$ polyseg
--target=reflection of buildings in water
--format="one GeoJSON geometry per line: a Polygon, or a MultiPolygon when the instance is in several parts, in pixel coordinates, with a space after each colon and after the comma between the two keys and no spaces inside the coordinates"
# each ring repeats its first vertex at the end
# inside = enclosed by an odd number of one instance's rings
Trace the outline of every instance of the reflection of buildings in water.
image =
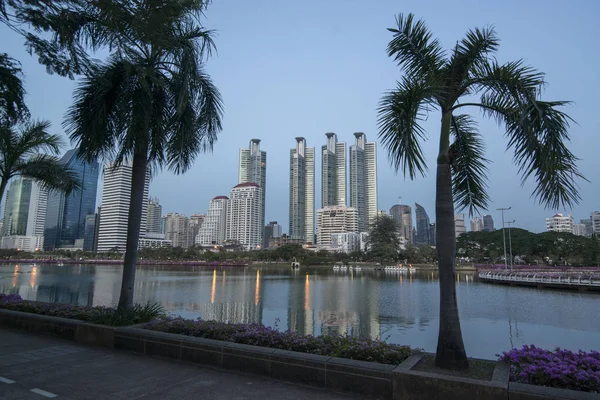
{"type": "Polygon", "coordinates": [[[263,297],[264,286],[258,270],[254,279],[244,278],[235,280],[235,284],[225,285],[224,281],[228,275],[225,270],[220,271],[214,270],[211,278],[210,295],[210,300],[206,302],[173,303],[169,302],[164,303],[167,309],[184,309],[187,311],[194,311],[199,313],[201,318],[205,320],[212,320],[235,323],[262,323],[263,313],[263,297]],[[217,285],[220,279],[222,285],[217,285]],[[219,296],[217,291],[221,291],[219,296]]]}
{"type": "Polygon", "coordinates": [[[311,309],[311,298],[312,296],[310,279],[308,273],[304,280],[304,285],[300,285],[295,281],[299,278],[294,277],[290,282],[290,287],[288,301],[287,323],[288,329],[303,335],[315,335],[314,310],[311,309]]]}
{"type": "Polygon", "coordinates": [[[72,304],[84,306],[92,306],[94,297],[94,281],[84,283],[77,283],[66,286],[44,285],[37,285],[36,301],[72,304]]]}

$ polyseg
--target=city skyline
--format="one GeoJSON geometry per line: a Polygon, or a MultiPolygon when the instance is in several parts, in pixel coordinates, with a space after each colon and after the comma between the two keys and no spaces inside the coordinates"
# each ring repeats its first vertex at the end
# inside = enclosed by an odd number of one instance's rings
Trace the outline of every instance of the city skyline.
{"type": "MultiPolygon", "coordinates": [[[[214,2],[209,8],[207,26],[220,32],[215,42],[220,53],[207,64],[207,70],[222,93],[225,104],[224,128],[215,145],[214,154],[200,155],[188,173],[178,176],[165,171],[156,175],[151,184],[152,195],[161,198],[163,210],[190,214],[204,210],[213,196],[227,194],[236,180],[237,149],[254,136],[262,137],[262,149],[269,153],[270,168],[267,174],[266,221],[277,220],[286,228],[288,217],[288,202],[280,192],[289,185],[287,172],[289,141],[299,135],[315,146],[321,145],[324,132],[333,130],[346,140],[358,129],[377,141],[376,107],[383,93],[393,87],[402,74],[384,52],[390,36],[386,28],[394,26],[394,17],[399,11],[397,2],[383,0],[365,10],[360,4],[334,1],[326,3],[316,2],[306,4],[282,3],[263,9],[244,4],[232,11],[226,3],[214,2]],[[239,37],[249,37],[260,45],[260,52],[269,56],[255,56],[239,44],[239,37]],[[311,29],[303,36],[298,36],[303,27],[302,18],[311,19],[311,29]],[[284,22],[283,15],[299,15],[298,20],[284,22]],[[284,46],[291,41],[299,47],[297,51],[284,46]],[[185,196],[171,196],[184,188],[185,196]],[[312,15],[311,8],[320,9],[319,15],[312,15]],[[282,52],[271,54],[274,48],[285,48],[282,52]],[[265,29],[253,29],[256,22],[265,29]],[[359,24],[362,28],[360,33],[354,29],[359,24]]],[[[401,7],[426,21],[445,48],[450,48],[470,28],[494,25],[501,40],[501,61],[522,59],[544,72],[550,84],[546,89],[548,98],[574,101],[566,110],[575,121],[569,132],[574,141],[569,147],[581,160],[579,164],[583,173],[592,183],[580,182],[583,203],[573,210],[545,210],[529,198],[534,184],[528,182],[522,188],[510,152],[501,151],[507,146],[495,121],[474,116],[485,134],[486,157],[492,160],[489,173],[491,202],[487,211],[498,221],[495,208],[513,206],[512,215],[523,228],[536,232],[545,231],[545,219],[551,212],[572,213],[577,221],[599,208],[600,187],[595,181],[595,151],[600,145],[600,136],[591,134],[600,130],[594,111],[595,101],[587,88],[597,85],[600,79],[594,71],[597,55],[592,52],[581,55],[573,42],[592,48],[600,30],[593,18],[600,10],[600,3],[584,2],[575,8],[558,3],[518,3],[511,1],[501,6],[494,3],[467,3],[471,13],[463,13],[463,8],[435,7],[409,0],[401,7]],[[545,37],[553,44],[555,51],[550,52],[522,37],[545,37]],[[518,5],[520,11],[517,16],[511,9],[518,5]],[[556,53],[564,54],[557,60],[556,53]]],[[[34,117],[52,121],[51,132],[64,137],[61,125],[65,111],[72,103],[72,91],[78,82],[48,73],[24,48],[22,38],[3,25],[0,30],[5,40],[5,51],[22,62],[27,92],[26,100],[34,117]]],[[[421,203],[434,221],[435,161],[438,144],[430,139],[423,149],[429,169],[428,177],[411,181],[394,172],[381,145],[378,156],[379,208],[388,209],[395,203],[398,192],[402,192],[406,204],[421,203]]],[[[426,134],[435,137],[439,129],[433,117],[423,123],[426,134]]],[[[315,176],[315,204],[320,205],[320,175],[315,176]]],[[[320,170],[320,158],[316,156],[316,172],[320,170]]]]}

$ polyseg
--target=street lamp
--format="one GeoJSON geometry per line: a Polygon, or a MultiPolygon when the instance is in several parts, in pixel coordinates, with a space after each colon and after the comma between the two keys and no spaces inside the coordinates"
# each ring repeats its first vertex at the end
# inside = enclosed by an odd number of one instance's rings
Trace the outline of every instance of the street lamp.
{"type": "Polygon", "coordinates": [[[515,223],[517,221],[515,220],[511,221],[507,221],[509,237],[509,242],[510,260],[510,267],[512,273],[513,267],[513,263],[512,246],[511,229],[511,225],[515,223]]]}
{"type": "Polygon", "coordinates": [[[506,242],[505,231],[504,215],[504,211],[507,211],[511,209],[513,207],[510,207],[506,208],[497,208],[497,210],[501,211],[502,215],[502,226],[503,236],[504,252],[505,270],[507,270],[507,261],[506,242]]]}

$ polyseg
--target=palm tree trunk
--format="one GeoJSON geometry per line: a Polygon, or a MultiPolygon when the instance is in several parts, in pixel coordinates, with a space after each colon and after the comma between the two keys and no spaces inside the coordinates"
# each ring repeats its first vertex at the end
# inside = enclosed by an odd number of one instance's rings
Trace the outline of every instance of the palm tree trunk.
{"type": "Polygon", "coordinates": [[[131,191],[128,219],[127,235],[123,274],[121,290],[118,308],[121,311],[129,311],[133,309],[133,301],[138,245],[144,199],[144,194],[147,171],[147,157],[148,143],[141,145],[142,149],[136,149],[133,159],[132,168],[131,191]]]}
{"type": "Polygon", "coordinates": [[[440,294],[440,313],[438,342],[435,363],[438,367],[455,369],[468,368],[468,364],[462,336],[457,304],[455,278],[455,264],[456,244],[454,218],[454,210],[452,189],[451,162],[449,152],[449,144],[451,112],[443,114],[440,144],[440,152],[437,164],[436,189],[436,244],[438,259],[440,294]]]}

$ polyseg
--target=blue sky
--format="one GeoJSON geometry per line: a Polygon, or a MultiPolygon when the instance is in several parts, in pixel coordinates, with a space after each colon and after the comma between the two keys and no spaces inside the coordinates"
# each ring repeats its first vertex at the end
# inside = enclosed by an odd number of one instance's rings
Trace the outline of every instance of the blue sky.
{"type": "MultiPolygon", "coordinates": [[[[401,73],[385,52],[395,14],[412,12],[424,20],[446,48],[451,48],[471,27],[493,25],[502,41],[497,58],[502,62],[523,58],[531,65],[546,73],[545,99],[574,101],[568,112],[578,123],[571,128],[572,141],[570,148],[581,159],[579,167],[591,183],[580,182],[583,201],[575,210],[559,210],[573,213],[577,220],[600,208],[600,188],[597,182],[600,135],[596,90],[600,87],[598,46],[600,1],[508,1],[499,2],[465,1],[406,1],[309,0],[301,2],[266,0],[245,1],[215,0],[208,10],[205,26],[217,31],[216,42],[219,53],[209,61],[207,68],[222,93],[225,105],[224,128],[212,154],[201,155],[188,173],[177,177],[165,171],[152,181],[149,194],[160,198],[164,212],[205,213],[211,197],[228,194],[237,181],[238,148],[247,146],[253,136],[262,139],[261,147],[268,152],[266,220],[278,220],[287,232],[288,208],[289,152],[297,135],[305,137],[309,146],[320,147],[325,141],[325,131],[337,132],[339,140],[352,144],[354,131],[365,132],[369,141],[377,140],[376,107],[383,92],[394,87],[401,73]]],[[[487,144],[487,155],[492,161],[489,174],[491,199],[490,210],[498,224],[500,217],[495,208],[513,206],[506,218],[517,220],[517,226],[538,232],[545,229],[545,219],[554,210],[545,210],[530,197],[533,187],[530,181],[522,187],[501,129],[492,120],[484,120],[474,109],[487,144]]],[[[1,50],[21,61],[26,75],[27,99],[33,117],[51,120],[54,133],[62,133],[61,123],[64,113],[71,103],[75,81],[48,74],[35,58],[25,52],[22,38],[0,25],[1,50]]],[[[411,181],[390,167],[385,149],[378,146],[379,209],[387,210],[401,198],[404,204],[421,203],[434,220],[434,168],[423,178],[411,181]]],[[[431,139],[423,145],[428,162],[434,167],[440,115],[432,112],[424,126],[431,139]]],[[[320,164],[317,160],[316,204],[320,206],[320,164]]]]}

